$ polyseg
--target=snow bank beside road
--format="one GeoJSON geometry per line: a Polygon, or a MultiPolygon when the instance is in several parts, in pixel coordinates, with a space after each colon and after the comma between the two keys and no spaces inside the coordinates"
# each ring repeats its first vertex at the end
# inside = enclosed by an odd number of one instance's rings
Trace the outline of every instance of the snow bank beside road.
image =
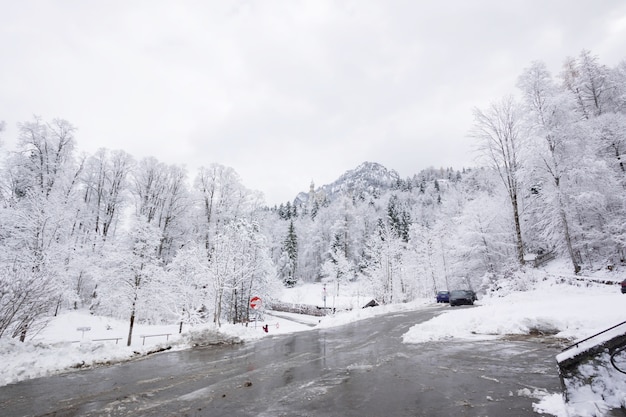
{"type": "MultiPolygon", "coordinates": [[[[403,337],[404,343],[421,343],[437,340],[471,339],[485,339],[510,334],[548,334],[572,340],[581,340],[626,320],[626,295],[621,294],[618,286],[594,284],[580,287],[555,283],[553,279],[536,283],[534,289],[523,292],[514,292],[502,298],[490,297],[480,300],[476,308],[450,308],[440,315],[426,322],[413,326],[403,337]]],[[[606,369],[595,370],[594,389],[588,383],[572,387],[569,403],[565,403],[561,393],[537,393],[532,396],[540,401],[534,405],[535,411],[561,417],[590,417],[601,415],[613,408],[626,405],[626,379],[607,365],[606,369]]]]}
{"type": "Polygon", "coordinates": [[[419,343],[456,338],[472,339],[511,334],[550,334],[560,338],[577,339],[593,334],[626,320],[626,295],[622,295],[616,286],[577,287],[544,281],[537,284],[533,290],[513,293],[503,298],[490,297],[479,300],[476,308],[464,308],[450,307],[447,311],[427,322],[415,325],[404,336],[404,343],[419,343]]]}

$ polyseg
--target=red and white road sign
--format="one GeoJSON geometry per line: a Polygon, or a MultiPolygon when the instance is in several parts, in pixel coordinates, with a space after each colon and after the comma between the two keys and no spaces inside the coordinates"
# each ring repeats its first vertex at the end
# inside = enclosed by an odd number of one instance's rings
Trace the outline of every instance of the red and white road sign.
{"type": "Polygon", "coordinates": [[[250,307],[255,310],[260,308],[262,304],[262,301],[260,297],[255,296],[250,299],[250,307]]]}

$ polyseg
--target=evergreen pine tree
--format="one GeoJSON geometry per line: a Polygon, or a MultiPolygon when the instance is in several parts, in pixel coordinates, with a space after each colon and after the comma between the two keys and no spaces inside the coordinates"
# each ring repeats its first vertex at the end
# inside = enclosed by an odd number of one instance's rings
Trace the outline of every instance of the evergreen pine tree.
{"type": "Polygon", "coordinates": [[[313,221],[316,217],[318,213],[320,207],[318,202],[319,201],[315,200],[312,205],[311,212],[311,218],[313,221]]]}
{"type": "Polygon", "coordinates": [[[295,275],[298,255],[298,248],[297,237],[292,219],[290,223],[287,234],[283,244],[283,253],[286,254],[287,262],[283,277],[284,284],[289,287],[293,287],[297,283],[297,279],[295,275]]]}

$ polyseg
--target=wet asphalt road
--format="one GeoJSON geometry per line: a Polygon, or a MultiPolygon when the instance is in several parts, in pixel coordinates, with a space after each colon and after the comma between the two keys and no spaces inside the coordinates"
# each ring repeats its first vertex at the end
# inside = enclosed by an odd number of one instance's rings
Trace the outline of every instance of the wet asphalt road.
{"type": "Polygon", "coordinates": [[[561,347],[549,341],[535,339],[483,341],[479,342],[451,341],[414,345],[402,343],[401,337],[413,324],[429,319],[445,306],[418,311],[393,314],[334,328],[273,337],[242,345],[201,348],[184,351],[163,353],[118,365],[32,380],[0,388],[0,413],[1,417],[34,416],[289,416],[482,416],[505,417],[539,416],[532,409],[533,399],[527,395],[536,389],[559,392],[560,386],[554,357],[561,347]]]}

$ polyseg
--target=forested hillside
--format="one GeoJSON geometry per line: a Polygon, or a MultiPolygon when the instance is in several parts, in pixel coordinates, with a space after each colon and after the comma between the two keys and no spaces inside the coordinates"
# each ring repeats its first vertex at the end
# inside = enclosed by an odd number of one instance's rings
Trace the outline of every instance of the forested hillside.
{"type": "Polygon", "coordinates": [[[624,269],[626,251],[626,60],[615,67],[603,66],[591,52],[583,51],[578,57],[566,59],[561,72],[552,75],[540,61],[520,71],[517,96],[496,98],[489,107],[474,109],[474,123],[463,140],[474,142],[479,162],[476,167],[417,168],[414,176],[402,178],[391,168],[369,161],[347,172],[331,184],[315,186],[279,206],[268,208],[259,192],[248,190],[233,169],[214,163],[192,173],[151,158],[137,160],[124,151],[103,149],[89,156],[78,152],[81,138],[69,121],[35,119],[20,123],[17,149],[2,148],[0,183],[0,337],[16,337],[23,340],[36,333],[44,318],[62,310],[88,308],[95,314],[129,319],[131,332],[135,320],[194,323],[246,321],[249,316],[248,300],[253,294],[269,301],[279,286],[326,279],[333,291],[340,294],[343,282],[360,280],[364,293],[374,294],[381,303],[405,302],[420,297],[432,297],[437,289],[468,288],[482,291],[495,288],[522,268],[531,268],[536,255],[568,258],[572,273],[601,269],[624,269]]]}

